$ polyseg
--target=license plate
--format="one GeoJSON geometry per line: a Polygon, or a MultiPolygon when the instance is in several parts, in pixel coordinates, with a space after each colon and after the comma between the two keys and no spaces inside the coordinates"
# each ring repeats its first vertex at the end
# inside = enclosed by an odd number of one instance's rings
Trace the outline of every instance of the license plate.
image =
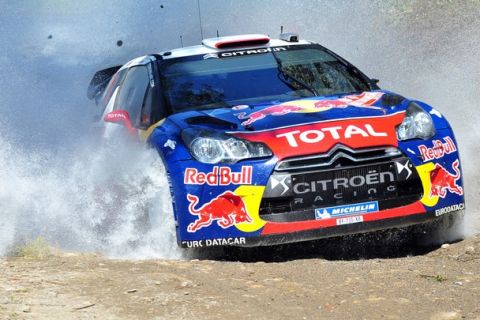
{"type": "Polygon", "coordinates": [[[363,222],[363,216],[352,216],[350,217],[340,218],[336,220],[336,224],[339,225],[343,225],[357,223],[363,222]]]}

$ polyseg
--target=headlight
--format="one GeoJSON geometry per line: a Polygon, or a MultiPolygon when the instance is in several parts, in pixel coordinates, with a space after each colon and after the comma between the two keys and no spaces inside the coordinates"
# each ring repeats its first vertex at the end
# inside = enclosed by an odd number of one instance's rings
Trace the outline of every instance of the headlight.
{"type": "Polygon", "coordinates": [[[226,134],[204,129],[187,129],[182,132],[182,137],[186,145],[188,146],[193,157],[197,160],[204,163],[214,164],[222,162],[227,163],[235,163],[243,159],[258,158],[272,156],[271,150],[264,143],[252,142],[246,141],[226,134]]]}
{"type": "Polygon", "coordinates": [[[406,115],[403,121],[397,129],[397,135],[399,140],[405,140],[417,138],[425,139],[429,139],[435,135],[435,130],[431,116],[417,104],[412,102],[409,106],[406,112],[406,115]]]}

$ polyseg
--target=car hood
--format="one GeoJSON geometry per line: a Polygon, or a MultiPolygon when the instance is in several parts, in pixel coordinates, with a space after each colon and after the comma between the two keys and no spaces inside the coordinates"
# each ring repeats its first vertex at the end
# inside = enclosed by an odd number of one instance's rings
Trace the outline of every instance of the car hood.
{"type": "Polygon", "coordinates": [[[179,127],[184,128],[194,125],[229,131],[255,131],[273,129],[281,127],[298,125],[321,121],[351,118],[361,118],[375,116],[383,116],[405,110],[408,105],[409,101],[401,96],[387,91],[370,91],[356,94],[314,97],[283,102],[254,105],[241,105],[228,108],[220,108],[208,110],[183,112],[170,117],[179,127]]]}

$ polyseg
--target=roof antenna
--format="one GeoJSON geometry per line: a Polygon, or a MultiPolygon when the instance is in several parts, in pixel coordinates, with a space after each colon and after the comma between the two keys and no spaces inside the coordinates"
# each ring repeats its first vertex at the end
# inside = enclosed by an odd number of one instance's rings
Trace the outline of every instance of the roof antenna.
{"type": "Polygon", "coordinates": [[[203,32],[202,19],[201,15],[200,0],[197,0],[198,10],[199,19],[200,29],[201,37],[202,41],[204,39],[203,32]]]}
{"type": "Polygon", "coordinates": [[[219,37],[219,33],[218,28],[216,33],[217,39],[219,37]]]}
{"type": "Polygon", "coordinates": [[[280,32],[282,35],[283,31],[283,25],[281,25],[281,29],[280,32]]]}
{"type": "Polygon", "coordinates": [[[183,49],[183,39],[182,35],[180,35],[181,46],[183,49]]]}

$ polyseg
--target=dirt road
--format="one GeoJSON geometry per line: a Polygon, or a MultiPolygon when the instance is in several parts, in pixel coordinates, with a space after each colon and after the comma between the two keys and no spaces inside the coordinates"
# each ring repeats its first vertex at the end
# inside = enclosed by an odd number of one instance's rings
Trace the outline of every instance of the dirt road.
{"type": "MultiPolygon", "coordinates": [[[[373,240],[360,244],[369,254],[347,245],[351,238],[335,243],[331,249],[318,249],[319,245],[329,245],[325,242],[305,247],[289,247],[277,250],[265,249],[229,256],[231,260],[240,259],[244,262],[211,260],[212,254],[205,260],[166,261],[162,260],[132,261],[111,260],[95,254],[55,253],[44,257],[19,257],[0,260],[0,319],[480,319],[480,235],[457,243],[428,249],[424,252],[412,252],[408,249],[380,250],[373,240]]],[[[389,246],[396,246],[391,238],[389,246]]]]}

